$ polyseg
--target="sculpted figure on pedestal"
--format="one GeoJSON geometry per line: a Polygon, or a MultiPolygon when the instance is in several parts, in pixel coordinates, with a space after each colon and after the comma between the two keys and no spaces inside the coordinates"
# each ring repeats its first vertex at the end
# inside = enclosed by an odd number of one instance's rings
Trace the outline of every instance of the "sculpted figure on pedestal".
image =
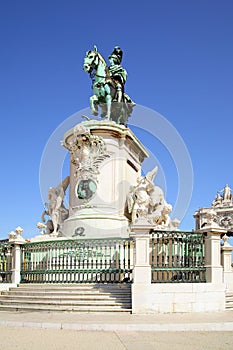
{"type": "Polygon", "coordinates": [[[152,212],[149,216],[149,222],[153,224],[158,225],[162,227],[168,227],[171,221],[171,220],[168,214],[171,213],[172,209],[172,207],[170,204],[164,203],[162,204],[158,204],[157,207],[154,212],[152,212]]]}
{"type": "Polygon", "coordinates": [[[136,186],[131,186],[127,199],[128,211],[131,215],[131,221],[134,225],[140,218],[144,218],[157,229],[162,229],[166,228],[175,229],[179,226],[179,221],[177,220],[172,221],[169,216],[172,210],[172,206],[165,201],[163,190],[159,187],[154,185],[153,181],[158,169],[156,166],[152,171],[148,172],[145,177],[139,177],[136,186]]]}
{"type": "Polygon", "coordinates": [[[229,184],[226,184],[223,190],[222,190],[218,192],[223,192],[223,201],[230,201],[232,199],[231,188],[227,185],[229,184]]]}
{"type": "Polygon", "coordinates": [[[131,219],[132,223],[136,222],[138,218],[143,216],[145,217],[147,216],[150,204],[150,196],[151,186],[150,182],[145,178],[147,177],[139,177],[137,180],[137,185],[135,186],[131,186],[130,191],[128,195],[127,201],[128,203],[128,210],[131,215],[131,219]]]}
{"type": "Polygon", "coordinates": [[[226,184],[222,190],[218,191],[215,198],[212,202],[211,208],[201,208],[195,212],[194,216],[196,220],[196,228],[199,229],[204,227],[207,225],[214,226],[218,226],[231,231],[233,230],[233,204],[232,191],[230,187],[226,184]]]}
{"type": "Polygon", "coordinates": [[[101,117],[106,117],[106,119],[115,121],[116,123],[126,125],[128,117],[131,115],[135,103],[131,99],[124,91],[124,87],[127,77],[127,72],[121,65],[121,63],[123,52],[119,46],[115,47],[111,55],[109,56],[110,66],[108,67],[104,58],[97,50],[96,45],[93,50],[88,51],[85,56],[83,68],[85,72],[89,73],[92,80],[92,87],[94,95],[90,99],[90,105],[93,115],[98,116],[98,106],[102,109],[101,117]]]}
{"type": "Polygon", "coordinates": [[[112,78],[116,85],[116,96],[114,96],[114,97],[117,102],[121,102],[123,97],[124,90],[124,86],[127,78],[127,73],[125,69],[121,66],[122,56],[123,56],[123,52],[119,46],[115,47],[112,53],[109,57],[110,66],[109,67],[109,73],[111,78],[112,78]]]}
{"type": "Polygon", "coordinates": [[[223,199],[221,195],[219,194],[221,193],[217,193],[217,194],[214,201],[213,200],[212,205],[213,207],[220,206],[222,205],[222,201],[223,199]]]}
{"type": "Polygon", "coordinates": [[[48,195],[49,203],[45,203],[46,208],[47,208],[42,214],[42,220],[44,223],[46,222],[45,215],[50,216],[51,220],[48,220],[46,224],[46,233],[54,233],[54,234],[58,233],[59,229],[61,225],[68,216],[68,211],[65,207],[63,201],[65,196],[65,192],[69,184],[69,176],[68,176],[55,188],[51,187],[48,192],[48,195]]]}
{"type": "Polygon", "coordinates": [[[226,207],[230,205],[231,207],[232,203],[232,191],[230,187],[229,187],[227,183],[224,188],[222,190],[218,191],[217,195],[216,195],[215,199],[212,203],[212,207],[226,207]],[[221,193],[223,194],[220,194],[221,193]]]}

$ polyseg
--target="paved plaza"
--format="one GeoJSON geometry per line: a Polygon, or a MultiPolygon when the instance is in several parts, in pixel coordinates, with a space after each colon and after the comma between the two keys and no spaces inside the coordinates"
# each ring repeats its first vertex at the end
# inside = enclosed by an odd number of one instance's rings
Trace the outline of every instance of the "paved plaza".
{"type": "Polygon", "coordinates": [[[207,350],[228,350],[232,349],[233,339],[233,332],[162,332],[108,331],[79,331],[52,329],[40,329],[9,327],[0,327],[1,345],[1,350],[39,350],[43,349],[56,350],[111,350],[149,350],[153,349],[160,350],[198,350],[202,349],[207,350]]]}
{"type": "Polygon", "coordinates": [[[205,349],[217,350],[224,349],[232,349],[233,339],[233,311],[229,311],[217,313],[173,314],[141,315],[121,314],[92,314],[70,313],[43,313],[35,312],[31,313],[15,312],[8,313],[2,311],[0,314],[0,335],[1,339],[0,350],[42,350],[40,349],[61,350],[71,349],[84,350],[90,349],[99,350],[123,349],[132,350],[145,350],[156,349],[163,350],[170,349],[174,350],[205,349]]]}

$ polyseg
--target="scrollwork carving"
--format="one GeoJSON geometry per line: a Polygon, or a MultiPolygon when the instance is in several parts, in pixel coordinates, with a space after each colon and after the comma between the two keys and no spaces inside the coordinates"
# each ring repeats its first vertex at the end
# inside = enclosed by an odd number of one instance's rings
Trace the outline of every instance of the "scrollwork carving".
{"type": "Polygon", "coordinates": [[[106,150],[106,146],[104,141],[101,136],[93,135],[90,130],[82,125],[77,125],[73,130],[73,134],[65,140],[62,144],[70,151],[71,157],[71,163],[75,166],[74,175],[77,179],[76,192],[77,197],[81,200],[88,201],[91,199],[96,191],[98,182],[99,168],[102,163],[106,158],[110,157],[110,155],[106,150]]]}

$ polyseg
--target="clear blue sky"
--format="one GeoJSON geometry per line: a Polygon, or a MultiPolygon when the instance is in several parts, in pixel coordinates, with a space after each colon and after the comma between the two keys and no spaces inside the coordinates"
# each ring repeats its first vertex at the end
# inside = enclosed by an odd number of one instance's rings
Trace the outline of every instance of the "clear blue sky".
{"type": "MultiPolygon", "coordinates": [[[[89,77],[82,69],[84,54],[95,44],[106,59],[115,45],[120,45],[124,51],[123,64],[128,72],[126,90],[136,103],[158,112],[171,123],[183,139],[192,160],[194,177],[192,198],[181,228],[189,230],[194,228],[193,214],[196,209],[210,205],[216,194],[227,183],[233,188],[232,140],[233,120],[233,2],[229,0],[178,0],[111,1],[36,0],[6,1],[1,0],[0,5],[0,104],[1,126],[1,203],[0,238],[6,238],[9,232],[19,225],[24,228],[24,236],[30,238],[38,233],[36,226],[43,209],[39,183],[39,167],[44,148],[51,135],[62,122],[75,113],[88,107],[91,90],[89,77]]],[[[165,175],[167,200],[173,205],[176,198],[177,184],[177,173],[170,155],[156,142],[151,141],[148,146],[156,156],[165,175]]]]}

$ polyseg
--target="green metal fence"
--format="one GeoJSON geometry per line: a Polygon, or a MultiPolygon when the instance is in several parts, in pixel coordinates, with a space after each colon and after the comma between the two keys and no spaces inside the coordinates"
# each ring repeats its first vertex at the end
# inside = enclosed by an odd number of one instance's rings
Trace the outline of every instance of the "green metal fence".
{"type": "MultiPolygon", "coordinates": [[[[132,279],[134,248],[134,242],[130,239],[119,239],[86,239],[80,240],[74,239],[60,240],[45,242],[34,242],[22,244],[21,249],[21,283],[119,283],[124,282],[131,283],[132,279]]],[[[150,259],[151,267],[152,283],[206,282],[205,255],[205,235],[196,232],[164,231],[152,231],[150,240],[151,248],[150,259]]],[[[12,243],[7,242],[0,242],[0,283],[8,283],[12,281],[13,253],[12,243]]]]}
{"type": "Polygon", "coordinates": [[[133,266],[133,242],[129,239],[90,239],[86,240],[59,240],[47,242],[25,243],[21,249],[21,283],[113,283],[126,282],[130,283],[132,279],[131,275],[133,266]]]}
{"type": "Polygon", "coordinates": [[[12,246],[7,242],[0,242],[0,283],[9,283],[11,282],[12,270],[12,246]]]}
{"type": "Polygon", "coordinates": [[[206,282],[205,265],[204,256],[205,258],[205,237],[203,234],[194,232],[166,231],[151,231],[151,261],[152,283],[177,283],[181,282],[190,283],[206,282]]]}

